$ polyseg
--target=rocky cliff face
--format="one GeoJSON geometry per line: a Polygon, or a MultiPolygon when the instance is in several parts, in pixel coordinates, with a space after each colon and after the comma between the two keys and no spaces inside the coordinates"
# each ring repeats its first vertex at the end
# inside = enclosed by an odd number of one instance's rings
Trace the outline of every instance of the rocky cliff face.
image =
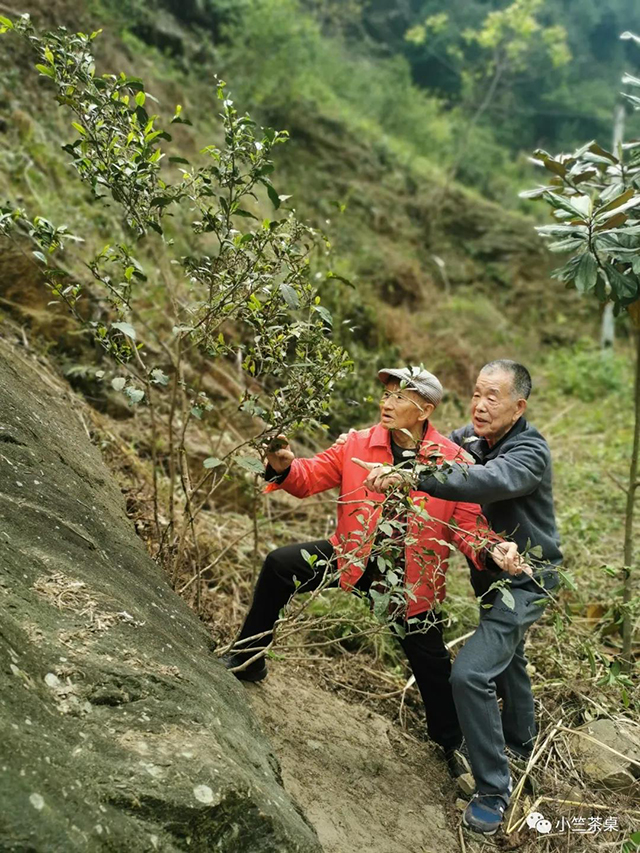
{"type": "Polygon", "coordinates": [[[121,495],[83,425],[79,403],[43,364],[6,339],[0,342],[0,755],[0,849],[8,851],[227,851],[231,853],[304,853],[321,850],[317,837],[280,784],[278,764],[247,706],[243,689],[208,652],[207,633],[195,616],[171,590],[126,518],[121,495]]]}

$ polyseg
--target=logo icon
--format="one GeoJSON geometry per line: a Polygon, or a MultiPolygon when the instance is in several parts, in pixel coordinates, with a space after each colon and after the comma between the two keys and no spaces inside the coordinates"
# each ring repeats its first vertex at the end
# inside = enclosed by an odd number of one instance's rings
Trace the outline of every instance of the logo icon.
{"type": "Polygon", "coordinates": [[[526,819],[527,826],[531,829],[535,829],[539,834],[547,834],[551,832],[552,826],[551,822],[545,819],[543,814],[539,812],[531,812],[526,819]]]}

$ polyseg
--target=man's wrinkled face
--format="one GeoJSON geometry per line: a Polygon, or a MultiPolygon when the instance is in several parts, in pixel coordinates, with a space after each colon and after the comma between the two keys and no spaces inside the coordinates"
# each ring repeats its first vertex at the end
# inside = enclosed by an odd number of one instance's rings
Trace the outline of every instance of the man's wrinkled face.
{"type": "Polygon", "coordinates": [[[435,407],[428,402],[416,392],[406,388],[402,388],[400,380],[390,379],[386,384],[380,400],[381,426],[389,430],[407,430],[414,433],[424,424],[435,407]]]}
{"type": "Polygon", "coordinates": [[[507,371],[498,369],[479,373],[471,403],[471,413],[474,430],[476,435],[486,438],[490,445],[494,444],[505,435],[522,415],[526,408],[526,400],[518,396],[513,387],[513,375],[507,371]]]}

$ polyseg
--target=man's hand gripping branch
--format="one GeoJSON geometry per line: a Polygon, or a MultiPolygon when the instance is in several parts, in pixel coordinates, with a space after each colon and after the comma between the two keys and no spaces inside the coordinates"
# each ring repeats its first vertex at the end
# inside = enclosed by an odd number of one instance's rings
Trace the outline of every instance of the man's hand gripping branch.
{"type": "Polygon", "coordinates": [[[279,474],[287,470],[291,465],[295,457],[293,452],[285,435],[280,434],[270,442],[266,449],[266,455],[267,461],[271,468],[279,474]]]}

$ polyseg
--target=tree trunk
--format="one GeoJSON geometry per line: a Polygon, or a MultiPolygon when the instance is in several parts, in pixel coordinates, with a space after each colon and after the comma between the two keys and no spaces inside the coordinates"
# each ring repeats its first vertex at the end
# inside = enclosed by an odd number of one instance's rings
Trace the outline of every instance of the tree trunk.
{"type": "MultiPolygon", "coordinates": [[[[624,566],[623,570],[624,578],[623,605],[628,605],[632,597],[633,527],[636,490],[638,486],[638,461],[640,449],[640,329],[635,329],[634,334],[636,345],[635,413],[633,446],[629,476],[625,522],[624,559],[624,566]]],[[[629,672],[631,668],[632,617],[630,613],[625,611],[623,617],[623,637],[622,660],[624,672],[629,672]]]]}
{"type": "MultiPolygon", "coordinates": [[[[603,353],[613,349],[615,337],[615,324],[613,312],[613,302],[607,302],[604,307],[602,317],[600,343],[603,353]]],[[[621,147],[623,141],[625,125],[626,113],[625,106],[620,103],[616,105],[614,112],[614,122],[612,142],[612,153],[622,161],[623,156],[623,151],[621,147]]]]}
{"type": "Polygon", "coordinates": [[[604,306],[602,315],[601,328],[600,345],[603,352],[609,352],[613,350],[615,335],[615,321],[613,313],[613,302],[607,302],[604,306]]]}

